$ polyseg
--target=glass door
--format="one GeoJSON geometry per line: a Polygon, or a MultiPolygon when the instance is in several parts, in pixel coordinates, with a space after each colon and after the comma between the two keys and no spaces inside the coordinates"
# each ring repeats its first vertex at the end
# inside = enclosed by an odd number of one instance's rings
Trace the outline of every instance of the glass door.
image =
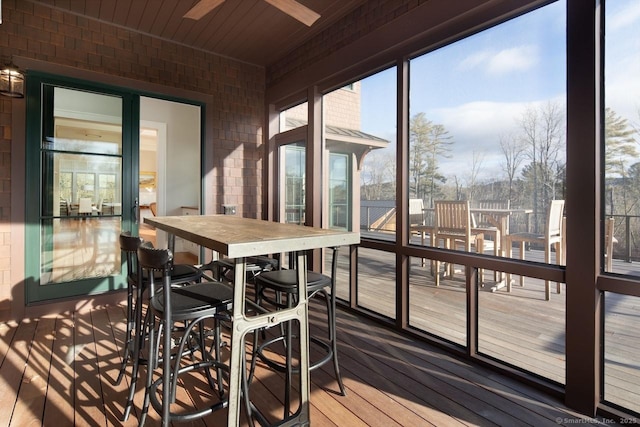
{"type": "Polygon", "coordinates": [[[134,207],[137,202],[132,196],[137,188],[137,153],[132,147],[138,127],[132,116],[134,96],[76,86],[52,80],[33,78],[28,89],[27,177],[42,177],[38,179],[27,179],[27,241],[32,242],[27,249],[27,276],[32,278],[27,285],[27,302],[33,302],[86,294],[96,294],[122,287],[124,283],[118,236],[122,230],[130,230],[136,226],[134,207]]]}
{"type": "Polygon", "coordinates": [[[280,186],[284,191],[280,192],[280,221],[286,223],[305,224],[305,173],[306,169],[305,162],[305,146],[304,142],[299,142],[285,145],[280,148],[281,152],[280,160],[281,158],[280,173],[281,173],[280,186]]]}
{"type": "Polygon", "coordinates": [[[351,198],[350,191],[350,178],[351,172],[349,155],[340,153],[329,153],[328,195],[329,199],[328,203],[329,215],[329,227],[332,228],[351,230],[351,213],[350,202],[351,198]]]}

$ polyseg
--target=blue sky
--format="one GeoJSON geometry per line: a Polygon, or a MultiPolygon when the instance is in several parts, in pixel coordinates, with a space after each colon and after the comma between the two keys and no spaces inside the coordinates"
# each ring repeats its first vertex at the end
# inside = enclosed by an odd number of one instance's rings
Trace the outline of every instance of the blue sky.
{"type": "MultiPolygon", "coordinates": [[[[422,112],[435,123],[443,124],[455,141],[456,154],[453,159],[441,159],[441,170],[446,176],[470,169],[472,153],[482,160],[487,179],[495,178],[503,158],[499,144],[500,136],[519,134],[518,122],[526,108],[535,108],[552,101],[564,107],[566,90],[565,28],[566,2],[562,0],[412,60],[410,64],[410,115],[422,112]]],[[[607,12],[607,39],[616,41],[607,45],[607,64],[616,64],[607,68],[607,105],[611,106],[620,114],[632,120],[638,120],[637,113],[640,97],[640,51],[638,30],[640,22],[640,0],[609,0],[607,12]]],[[[396,85],[395,68],[362,80],[362,130],[395,141],[395,93],[396,85]]]]}

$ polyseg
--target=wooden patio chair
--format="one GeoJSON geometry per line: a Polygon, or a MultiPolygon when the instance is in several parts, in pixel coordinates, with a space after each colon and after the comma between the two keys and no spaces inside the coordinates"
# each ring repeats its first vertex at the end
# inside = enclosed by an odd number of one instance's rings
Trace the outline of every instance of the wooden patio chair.
{"type": "MultiPolygon", "coordinates": [[[[554,248],[556,253],[556,262],[559,266],[563,263],[564,257],[563,250],[564,244],[563,240],[564,230],[563,222],[564,200],[553,200],[548,211],[547,222],[544,234],[538,234],[526,232],[520,233],[510,233],[505,236],[506,256],[511,258],[513,244],[517,243],[519,247],[519,253],[521,261],[525,259],[525,244],[536,244],[544,246],[545,256],[545,263],[549,264],[551,261],[551,249],[554,248]]],[[[547,279],[545,282],[545,299],[550,301],[550,283],[547,279]]],[[[511,292],[511,285],[510,274],[506,274],[507,290],[511,292]]],[[[524,286],[524,277],[520,275],[520,286],[524,286]]],[[[558,281],[557,286],[557,293],[561,293],[561,285],[558,281]]]]}
{"type": "MultiPolygon", "coordinates": [[[[409,217],[410,235],[417,234],[420,238],[421,245],[424,246],[427,234],[433,234],[433,226],[427,226],[426,223],[424,208],[424,203],[422,199],[409,199],[409,217]]],[[[420,265],[425,266],[425,260],[423,257],[420,265]]]]}
{"type": "Polygon", "coordinates": [[[424,203],[422,199],[409,199],[409,222],[410,226],[425,225],[424,208],[424,203]]]}
{"type": "MultiPolygon", "coordinates": [[[[510,209],[510,200],[479,200],[476,204],[476,208],[481,209],[510,209]]],[[[478,227],[496,227],[496,225],[492,222],[490,217],[480,212],[478,213],[472,213],[472,222],[474,219],[478,227]]]]}
{"type": "MultiPolygon", "coordinates": [[[[501,253],[501,242],[502,234],[500,229],[491,216],[481,212],[471,212],[472,230],[474,232],[483,232],[485,236],[484,245],[484,250],[491,250],[494,256],[499,256],[501,253]]],[[[477,209],[510,209],[510,200],[481,200],[477,202],[477,209]]],[[[494,280],[498,281],[498,272],[494,270],[494,280]]]]}
{"type": "MultiPolygon", "coordinates": [[[[468,201],[435,201],[435,225],[433,233],[431,235],[431,246],[437,246],[438,242],[442,241],[446,249],[454,249],[461,247],[463,251],[471,252],[472,246],[475,246],[477,252],[481,253],[484,247],[484,231],[473,231],[471,221],[470,206],[468,201]]],[[[437,287],[440,283],[440,262],[435,260],[435,281],[437,287]]],[[[448,274],[453,276],[453,269],[448,274]]],[[[483,272],[479,272],[481,279],[483,272]]]]}
{"type": "Polygon", "coordinates": [[[613,249],[613,245],[618,242],[614,235],[614,230],[615,222],[614,218],[610,217],[605,220],[605,265],[604,272],[612,272],[613,249]]]}

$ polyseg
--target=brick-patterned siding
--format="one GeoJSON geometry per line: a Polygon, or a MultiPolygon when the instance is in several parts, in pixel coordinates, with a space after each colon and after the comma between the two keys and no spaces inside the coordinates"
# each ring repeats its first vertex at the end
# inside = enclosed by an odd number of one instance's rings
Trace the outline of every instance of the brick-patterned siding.
{"type": "Polygon", "coordinates": [[[327,124],[344,128],[357,130],[361,130],[361,109],[360,86],[360,82],[356,82],[349,88],[341,88],[328,93],[325,97],[326,106],[325,111],[326,115],[325,119],[327,124]]]}
{"type": "MultiPolygon", "coordinates": [[[[331,125],[348,129],[361,130],[361,113],[360,115],[361,103],[360,91],[361,83],[356,81],[351,87],[340,88],[325,95],[323,99],[325,115],[324,119],[327,125],[331,125]]],[[[306,123],[308,116],[307,102],[301,104],[286,110],[286,117],[300,120],[306,123]]]]}
{"type": "MultiPolygon", "coordinates": [[[[212,107],[207,116],[213,118],[207,129],[214,129],[212,134],[206,136],[207,149],[213,151],[214,186],[205,190],[214,198],[213,206],[219,207],[222,203],[238,205],[238,215],[250,217],[261,217],[262,155],[262,123],[264,119],[265,69],[259,67],[232,60],[76,15],[25,0],[2,0],[2,23],[0,27],[0,61],[8,61],[13,57],[23,57],[65,66],[209,95],[213,97],[212,107]]],[[[11,242],[10,224],[11,194],[10,166],[11,162],[11,99],[5,98],[0,100],[0,300],[6,301],[6,296],[11,294],[10,264],[11,242]]],[[[0,306],[2,312],[7,308],[0,306]]]]}

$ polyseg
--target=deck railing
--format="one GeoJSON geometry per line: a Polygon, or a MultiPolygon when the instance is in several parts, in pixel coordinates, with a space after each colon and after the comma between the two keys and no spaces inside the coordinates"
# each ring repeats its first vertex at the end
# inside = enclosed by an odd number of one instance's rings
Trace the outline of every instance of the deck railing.
{"type": "Polygon", "coordinates": [[[614,218],[614,236],[618,242],[613,247],[613,259],[621,259],[627,262],[640,261],[640,243],[638,239],[640,236],[640,216],[636,215],[608,215],[606,216],[614,218]]]}
{"type": "MultiPolygon", "coordinates": [[[[614,236],[617,241],[613,248],[613,258],[629,262],[640,261],[640,215],[606,215],[615,219],[614,236]]],[[[377,201],[373,202],[367,201],[361,201],[361,231],[371,233],[379,232],[385,235],[395,232],[395,205],[389,201],[377,201]]],[[[515,213],[510,218],[509,229],[513,232],[529,231],[529,219],[527,214],[515,213]]],[[[426,224],[433,224],[433,211],[426,208],[424,220],[426,224]]]]}

